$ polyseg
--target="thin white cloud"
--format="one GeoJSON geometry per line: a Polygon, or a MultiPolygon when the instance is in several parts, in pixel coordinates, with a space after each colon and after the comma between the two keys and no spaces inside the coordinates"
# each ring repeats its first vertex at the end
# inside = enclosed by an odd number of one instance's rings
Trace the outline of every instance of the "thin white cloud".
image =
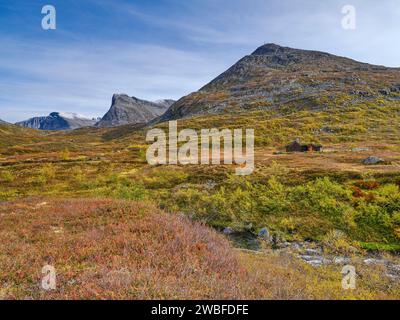
{"type": "Polygon", "coordinates": [[[390,66],[400,66],[400,45],[397,39],[400,32],[400,7],[397,0],[376,1],[372,0],[351,0],[357,11],[357,30],[351,31],[341,29],[342,6],[348,4],[347,0],[322,1],[318,0],[229,0],[165,0],[146,6],[139,2],[116,0],[91,0],[94,6],[102,5],[110,14],[110,19],[117,19],[125,29],[113,39],[98,34],[94,37],[64,29],[56,30],[59,41],[50,47],[50,42],[20,38],[13,34],[9,36],[0,33],[0,118],[13,121],[54,111],[68,111],[81,113],[87,116],[101,116],[109,107],[111,95],[115,92],[121,92],[147,99],[178,98],[201,87],[242,57],[266,42],[272,42],[293,47],[325,51],[366,62],[390,66]],[[148,32],[152,37],[130,38],[126,32],[131,23],[148,32]]]}
{"type": "Polygon", "coordinates": [[[118,92],[153,100],[164,98],[178,98],[201,87],[220,71],[217,63],[212,57],[208,58],[189,51],[184,51],[166,47],[151,45],[129,44],[115,41],[92,45],[73,44],[60,46],[46,46],[42,43],[26,43],[22,41],[2,39],[2,43],[6,49],[0,52],[0,69],[3,75],[0,79],[0,89],[2,93],[0,99],[0,118],[12,121],[22,120],[28,116],[40,115],[53,111],[67,111],[76,112],[89,116],[100,116],[106,112],[110,104],[112,94],[118,92]]]}

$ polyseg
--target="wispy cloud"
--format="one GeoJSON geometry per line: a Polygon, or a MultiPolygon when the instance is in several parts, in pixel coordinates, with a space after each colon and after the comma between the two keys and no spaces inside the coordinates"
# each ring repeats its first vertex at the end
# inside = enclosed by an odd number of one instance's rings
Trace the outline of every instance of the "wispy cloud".
{"type": "Polygon", "coordinates": [[[108,109],[112,93],[121,92],[152,100],[163,98],[178,98],[200,87],[220,71],[217,61],[189,51],[183,51],[172,48],[150,45],[131,44],[124,42],[106,42],[94,45],[81,43],[65,45],[61,47],[45,45],[41,43],[26,43],[22,41],[1,39],[5,49],[0,52],[0,70],[2,75],[0,79],[1,103],[0,117],[12,121],[20,120],[29,116],[45,114],[52,111],[73,111],[89,116],[101,116],[108,109]]]}
{"type": "Polygon", "coordinates": [[[2,29],[9,32],[0,31],[0,117],[11,122],[53,111],[67,111],[76,112],[89,116],[101,116],[109,107],[111,95],[117,91],[147,99],[178,98],[201,87],[239,59],[267,41],[299,48],[321,50],[371,63],[392,66],[400,66],[400,45],[397,40],[400,29],[400,7],[397,0],[389,0],[378,2],[374,0],[351,0],[357,11],[357,30],[347,31],[341,28],[341,8],[349,1],[291,0],[161,0],[157,1],[115,0],[89,0],[82,2],[70,0],[52,0],[58,11],[59,22],[57,32],[45,34],[40,28],[40,7],[27,0],[16,1],[2,0],[0,18],[2,29]]]}

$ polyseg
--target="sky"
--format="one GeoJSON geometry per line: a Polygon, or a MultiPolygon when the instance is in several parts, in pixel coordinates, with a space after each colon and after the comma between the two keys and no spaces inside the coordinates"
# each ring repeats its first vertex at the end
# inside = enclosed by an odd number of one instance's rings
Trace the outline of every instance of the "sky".
{"type": "Polygon", "coordinates": [[[167,98],[176,99],[199,89],[244,56],[267,42],[297,48],[323,51],[370,63],[395,67],[400,67],[400,1],[393,0],[200,0],[0,0],[0,119],[12,122],[24,120],[34,116],[46,115],[53,111],[78,113],[90,117],[101,117],[109,109],[113,93],[123,93],[143,99],[154,100],[167,98]],[[46,30],[42,29],[42,8],[46,5],[53,5],[56,10],[56,30],[46,30]],[[346,5],[353,5],[356,10],[356,28],[351,30],[342,28],[342,8],[346,5]]]}

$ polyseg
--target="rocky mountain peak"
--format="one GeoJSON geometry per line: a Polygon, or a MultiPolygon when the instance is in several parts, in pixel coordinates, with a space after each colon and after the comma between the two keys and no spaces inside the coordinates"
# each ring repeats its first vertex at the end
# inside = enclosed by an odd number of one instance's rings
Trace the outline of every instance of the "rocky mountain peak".
{"type": "Polygon", "coordinates": [[[235,113],[250,110],[268,110],[285,106],[295,111],[303,109],[319,110],[325,107],[320,101],[324,99],[331,101],[340,96],[346,96],[348,104],[361,99],[373,99],[379,97],[390,99],[397,99],[398,85],[400,81],[400,69],[372,65],[365,63],[323,52],[290,48],[268,43],[258,48],[251,54],[244,57],[226,71],[196,92],[182,98],[171,107],[158,121],[162,121],[183,118],[205,114],[215,114],[229,111],[235,113]]]}
{"type": "Polygon", "coordinates": [[[159,102],[152,102],[129,96],[126,94],[114,94],[112,100],[112,104],[108,112],[104,116],[96,125],[99,127],[110,127],[129,124],[141,124],[146,123],[163,114],[175,101],[173,100],[163,100],[159,102]]]}
{"type": "Polygon", "coordinates": [[[286,47],[281,46],[273,43],[267,43],[269,44],[265,44],[257,48],[252,54],[253,55],[274,55],[284,51],[289,51],[293,50],[293,49],[286,47]]]}

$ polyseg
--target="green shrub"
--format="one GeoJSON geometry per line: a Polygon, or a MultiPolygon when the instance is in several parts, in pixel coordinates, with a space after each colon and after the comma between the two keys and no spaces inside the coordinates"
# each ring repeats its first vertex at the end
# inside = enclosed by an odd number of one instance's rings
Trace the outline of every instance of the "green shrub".
{"type": "Polygon", "coordinates": [[[147,196],[147,192],[143,185],[135,183],[129,180],[125,179],[120,181],[115,185],[116,186],[111,187],[111,195],[112,197],[117,199],[136,200],[142,200],[146,198],[147,196]]]}
{"type": "Polygon", "coordinates": [[[70,160],[70,150],[69,152],[68,148],[66,148],[61,152],[60,156],[61,160],[66,161],[70,160]]]}
{"type": "Polygon", "coordinates": [[[56,175],[56,170],[53,164],[50,163],[45,165],[39,170],[39,174],[36,179],[36,183],[40,185],[43,185],[49,182],[54,179],[55,179],[56,175]]]}
{"type": "Polygon", "coordinates": [[[10,183],[14,181],[15,179],[15,178],[12,172],[8,170],[7,170],[0,172],[0,179],[5,182],[10,183]]]}

